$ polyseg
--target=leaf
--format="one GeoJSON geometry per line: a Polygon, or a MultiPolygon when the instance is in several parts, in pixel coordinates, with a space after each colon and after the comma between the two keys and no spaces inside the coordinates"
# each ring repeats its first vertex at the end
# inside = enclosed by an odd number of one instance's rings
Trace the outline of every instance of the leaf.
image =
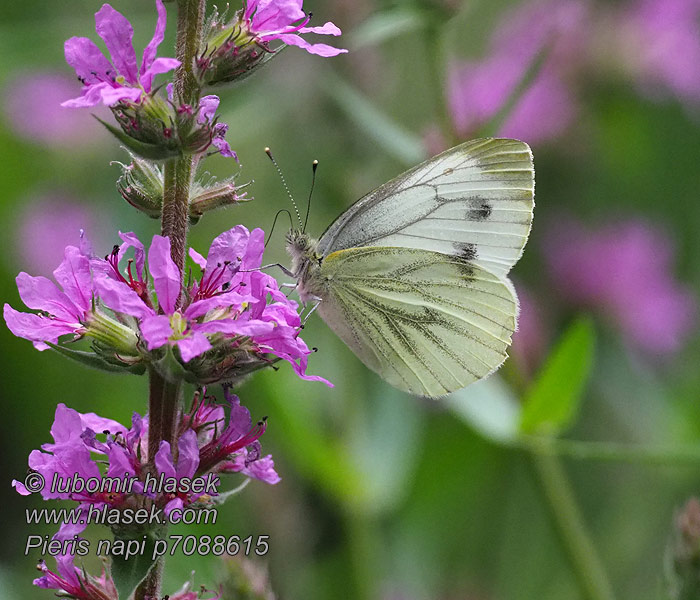
{"type": "Polygon", "coordinates": [[[67,348],[58,344],[46,342],[51,348],[66,357],[89,367],[112,373],[121,373],[144,374],[146,367],[141,363],[132,365],[113,363],[106,360],[93,352],[80,351],[67,348]]]}
{"type": "Polygon", "coordinates": [[[392,120],[378,109],[371,101],[342,79],[329,73],[327,84],[325,88],[339,106],[367,135],[373,139],[395,158],[405,164],[412,166],[426,159],[427,154],[421,139],[392,120]]]}
{"type": "Polygon", "coordinates": [[[128,135],[121,130],[109,124],[98,117],[94,117],[128,149],[128,150],[143,158],[156,161],[166,160],[179,157],[183,154],[180,149],[172,148],[168,148],[159,145],[142,142],[128,135]]]}
{"type": "Polygon", "coordinates": [[[591,321],[584,317],[577,320],[566,330],[525,396],[520,427],[521,433],[530,434],[558,435],[572,423],[578,411],[580,398],[591,369],[594,347],[594,331],[591,321]]]}
{"type": "Polygon", "coordinates": [[[157,538],[155,531],[141,536],[127,537],[115,536],[111,548],[111,574],[120,600],[129,600],[138,586],[146,577],[155,563],[152,559],[154,546],[157,538]],[[126,552],[132,553],[137,552],[125,559],[126,552]]]}
{"type": "Polygon", "coordinates": [[[517,399],[511,390],[499,376],[491,376],[453,393],[446,397],[444,402],[452,411],[483,437],[497,444],[509,445],[514,443],[518,437],[521,414],[521,409],[517,399]]]}

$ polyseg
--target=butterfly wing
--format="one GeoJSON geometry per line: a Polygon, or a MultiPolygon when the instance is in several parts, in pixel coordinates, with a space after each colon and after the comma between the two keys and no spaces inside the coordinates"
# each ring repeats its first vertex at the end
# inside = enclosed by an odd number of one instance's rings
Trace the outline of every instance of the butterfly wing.
{"type": "Polygon", "coordinates": [[[352,206],[331,225],[320,239],[318,252],[326,256],[337,250],[363,246],[395,246],[428,250],[462,257],[498,275],[506,275],[521,255],[531,227],[534,204],[534,168],[530,149],[526,143],[510,139],[480,139],[467,142],[449,150],[419,165],[370,193],[352,206]]]}
{"type": "Polygon", "coordinates": [[[362,247],[331,252],[320,266],[320,280],[325,283],[318,291],[322,298],[318,310],[326,323],[355,353],[368,366],[393,385],[409,393],[431,397],[438,397],[477,381],[495,370],[505,359],[515,325],[518,307],[515,294],[509,283],[477,265],[458,257],[420,249],[393,247],[362,247]]]}

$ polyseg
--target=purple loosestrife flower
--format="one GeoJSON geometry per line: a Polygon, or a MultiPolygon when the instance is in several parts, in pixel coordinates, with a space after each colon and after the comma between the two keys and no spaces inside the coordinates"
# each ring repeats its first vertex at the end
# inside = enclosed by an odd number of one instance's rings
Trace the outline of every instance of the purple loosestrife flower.
{"type": "Polygon", "coordinates": [[[558,223],[557,229],[550,234],[546,249],[548,266],[555,286],[561,296],[574,305],[599,311],[608,317],[621,332],[629,345],[647,354],[662,356],[677,353],[691,333],[696,319],[697,300],[691,290],[673,279],[673,249],[669,238],[656,228],[646,222],[628,221],[608,225],[595,229],[589,229],[574,221],[558,223]]]}
{"type": "Polygon", "coordinates": [[[103,104],[111,107],[122,101],[134,103],[140,102],[144,95],[152,92],[153,81],[156,75],[169,72],[181,64],[178,60],[170,58],[156,58],[157,48],[163,40],[167,17],[165,8],[161,0],[156,0],[158,18],[154,35],[144,51],[139,69],[136,56],[132,43],[133,28],[127,19],[107,3],[95,14],[96,30],[110,52],[112,62],[108,61],[94,42],[88,38],[74,37],[65,42],[65,60],[74,68],[79,79],[83,84],[81,96],[63,103],[67,108],[88,107],[103,104]]]}
{"type": "Polygon", "coordinates": [[[80,247],[71,246],[65,247],[64,260],[54,272],[54,278],[58,285],[43,277],[33,277],[22,271],[16,279],[20,297],[28,308],[39,311],[35,314],[16,311],[8,304],[4,304],[4,318],[9,329],[17,336],[30,340],[38,350],[46,350],[50,344],[56,345],[61,337],[72,334],[75,339],[85,336],[93,339],[94,349],[109,359],[119,357],[116,362],[126,365],[137,355],[137,338],[135,332],[125,325],[104,313],[97,305],[92,274],[91,245],[82,233],[80,247]]]}
{"type": "Polygon", "coordinates": [[[258,479],[270,484],[277,484],[281,479],[274,469],[274,462],[270,455],[262,457],[259,439],[264,433],[267,427],[265,418],[253,425],[249,411],[240,404],[239,398],[225,389],[225,398],[229,408],[228,424],[225,425],[225,413],[222,406],[214,404],[212,399],[203,394],[195,397],[189,421],[200,433],[199,468],[201,472],[211,471],[225,473],[240,472],[248,477],[258,479]]]}
{"type": "Polygon", "coordinates": [[[290,362],[298,375],[304,379],[326,381],[321,378],[305,374],[310,351],[299,335],[301,323],[296,304],[281,293],[274,278],[259,271],[264,247],[264,233],[259,228],[250,233],[244,226],[237,226],[213,240],[207,259],[191,248],[190,255],[203,273],[183,291],[180,271],[170,258],[170,239],[156,235],[148,252],[148,270],[146,270],[145,248],[133,234],[122,234],[123,244],[112,253],[107,262],[95,268],[103,270],[95,281],[95,288],[102,302],[113,311],[134,317],[138,320],[140,333],[150,352],[169,346],[178,349],[181,360],[200,382],[224,380],[237,376],[241,369],[247,372],[273,364],[268,353],[290,362]],[[126,251],[133,246],[135,257],[123,274],[119,269],[119,264],[126,251]],[[150,292],[149,278],[156,295],[157,303],[150,292]]]}
{"type": "MultiPolygon", "coordinates": [[[[191,429],[187,429],[180,437],[178,441],[178,456],[177,463],[174,463],[169,442],[163,440],[155,457],[155,463],[158,474],[170,479],[179,481],[184,478],[192,480],[199,465],[199,451],[197,443],[197,433],[191,429]]],[[[196,494],[181,492],[177,493],[169,493],[165,499],[164,514],[168,517],[174,508],[182,509],[185,505],[189,505],[203,495],[203,492],[196,494]]]]}
{"type": "Polygon", "coordinates": [[[311,17],[302,10],[303,0],[246,0],[245,7],[237,12],[230,21],[225,14],[221,15],[214,11],[205,28],[206,34],[196,65],[202,83],[208,85],[222,84],[243,78],[276,54],[277,49],[270,47],[270,42],[278,40],[284,44],[298,46],[310,53],[325,57],[335,56],[348,51],[320,43],[310,43],[300,36],[304,34],[341,36],[341,30],[330,21],[319,27],[307,27],[311,17]]]}
{"type": "Polygon", "coordinates": [[[528,140],[531,144],[545,141],[561,135],[576,117],[577,103],[566,76],[578,62],[585,35],[587,16],[587,3],[582,0],[545,0],[526,4],[515,12],[511,12],[492,36],[490,54],[482,60],[462,61],[451,65],[448,80],[448,102],[455,128],[459,136],[468,137],[497,115],[506,104],[540,53],[545,53],[540,70],[508,115],[497,134],[528,140]]]}

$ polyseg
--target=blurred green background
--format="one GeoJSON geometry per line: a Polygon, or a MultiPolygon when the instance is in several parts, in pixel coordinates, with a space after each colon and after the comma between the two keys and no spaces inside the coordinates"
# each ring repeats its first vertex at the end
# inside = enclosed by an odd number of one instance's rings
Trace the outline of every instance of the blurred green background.
{"type": "MultiPolygon", "coordinates": [[[[475,424],[486,420],[507,433],[537,367],[582,308],[559,293],[548,268],[548,235],[567,219],[577,219],[593,230],[613,222],[640,221],[660,230],[675,251],[665,268],[669,281],[695,296],[700,282],[700,110],[700,98],[677,93],[656,76],[640,83],[640,65],[624,53],[626,13],[635,3],[584,3],[586,18],[572,24],[583,45],[555,65],[575,103],[575,112],[560,132],[532,141],[537,175],[536,215],[531,239],[512,275],[531,297],[537,316],[537,353],[523,340],[520,360],[511,359],[500,374],[448,401],[428,402],[396,392],[366,369],[317,317],[310,320],[302,337],[320,351],[311,357],[309,371],[332,380],[336,388],[300,381],[287,366],[257,375],[237,391],[254,416],[270,417],[262,449],[272,453],[283,482],[273,487],[256,481],[220,511],[218,525],[177,530],[201,534],[270,534],[270,552],[265,558],[274,590],[284,599],[545,599],[581,597],[527,451],[492,440],[475,424]]],[[[309,191],[312,159],[321,161],[308,230],[316,236],[355,199],[453,141],[499,130],[489,117],[466,132],[450,125],[447,82],[450,64],[482,60],[493,52],[493,32],[515,21],[528,2],[321,0],[304,4],[319,24],[332,19],[345,33],[332,43],[352,50],[346,55],[326,60],[290,47],[244,85],[220,91],[222,120],[230,125],[228,138],[243,164],[239,181],[255,181],[248,189],[254,201],[206,217],[191,231],[191,244],[204,253],[214,235],[238,223],[269,230],[276,211],[290,204],[262,148],[271,146],[297,200],[303,204],[309,191]]],[[[13,278],[19,270],[45,275],[61,261],[60,249],[47,257],[52,228],[76,228],[69,211],[76,211],[101,254],[109,252],[121,229],[148,239],[159,227],[123,202],[113,185],[120,171],[109,162],[128,158],[87,111],[56,135],[49,134],[61,113],[43,105],[52,95],[27,91],[27,78],[47,74],[73,80],[62,54],[62,41],[73,35],[95,37],[93,18],[100,1],[75,0],[68,5],[45,1],[26,4],[4,1],[0,6],[0,84],[4,110],[0,117],[0,285],[3,301],[21,308],[13,278]],[[31,226],[49,214],[47,227],[31,226]]],[[[27,534],[53,534],[51,526],[26,526],[24,508],[42,505],[41,499],[20,497],[10,487],[11,478],[24,478],[29,451],[48,441],[56,403],[129,423],[132,411],[146,412],[147,379],[92,372],[48,352],[40,353],[2,327],[0,336],[3,409],[0,424],[4,542],[0,547],[0,594],[4,600],[47,598],[51,592],[31,586],[37,556],[22,556],[27,534]]],[[[659,356],[635,350],[608,309],[589,303],[595,337],[591,368],[564,439],[640,445],[655,448],[694,448],[700,435],[700,345],[695,318],[687,318],[675,348],[659,356]]],[[[664,564],[675,512],[700,488],[700,460],[637,460],[561,459],[588,530],[618,598],[665,599],[664,564]]],[[[177,557],[167,563],[166,590],[174,591],[196,570],[195,582],[213,585],[223,570],[219,558],[177,557]]],[[[149,41],[155,17],[151,1],[121,0],[113,4],[135,24],[137,53],[149,41]]],[[[286,261],[282,226],[268,246],[265,262],[286,261]]],[[[237,169],[232,160],[214,156],[204,168],[223,178],[237,169]]],[[[537,58],[521,68],[524,87],[543,67],[537,58]]],[[[171,27],[159,54],[171,57],[174,5],[168,3],[171,27]]],[[[481,86],[497,88],[505,74],[496,68],[481,86]]],[[[109,535],[95,525],[86,534],[93,540],[109,535]]],[[[699,15],[691,27],[700,46],[699,15]]],[[[548,41],[543,52],[560,52],[548,41]]],[[[522,61],[515,43],[513,61],[522,61]]]]}

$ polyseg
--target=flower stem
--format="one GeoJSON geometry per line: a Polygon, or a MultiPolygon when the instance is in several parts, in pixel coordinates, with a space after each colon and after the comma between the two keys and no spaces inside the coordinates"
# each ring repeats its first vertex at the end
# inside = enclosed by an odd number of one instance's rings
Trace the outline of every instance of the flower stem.
{"type": "Polygon", "coordinates": [[[543,440],[541,450],[535,443],[529,446],[531,462],[535,472],[539,486],[572,568],[577,578],[584,597],[590,600],[614,600],[613,590],[585,526],[584,521],[561,463],[547,448],[548,440],[543,440]]]}
{"type": "MultiPolygon", "coordinates": [[[[161,234],[170,238],[171,256],[183,275],[188,228],[190,186],[194,171],[194,157],[187,156],[167,162],[164,169],[164,189],[161,234]]],[[[196,110],[198,106],[201,91],[193,71],[195,57],[198,50],[203,27],[206,4],[205,0],[178,0],[178,11],[176,45],[176,56],[182,63],[175,73],[174,86],[176,100],[182,104],[188,104],[196,110]]],[[[151,469],[155,469],[154,460],[162,441],[169,442],[174,458],[177,451],[177,427],[182,399],[182,382],[168,382],[152,368],[149,373],[149,418],[148,461],[151,469]]],[[[153,566],[144,580],[134,593],[134,600],[153,600],[161,597],[161,586],[164,563],[162,556],[153,566]]]]}
{"type": "MultiPolygon", "coordinates": [[[[164,191],[162,217],[162,235],[170,238],[172,259],[182,272],[184,268],[185,252],[188,226],[190,185],[194,172],[194,159],[191,155],[167,162],[164,171],[164,191]]],[[[194,62],[198,51],[203,28],[206,5],[205,0],[178,0],[178,10],[176,48],[176,55],[181,64],[175,72],[174,83],[174,92],[177,103],[186,104],[196,110],[199,104],[201,90],[194,72],[194,62]]]]}

